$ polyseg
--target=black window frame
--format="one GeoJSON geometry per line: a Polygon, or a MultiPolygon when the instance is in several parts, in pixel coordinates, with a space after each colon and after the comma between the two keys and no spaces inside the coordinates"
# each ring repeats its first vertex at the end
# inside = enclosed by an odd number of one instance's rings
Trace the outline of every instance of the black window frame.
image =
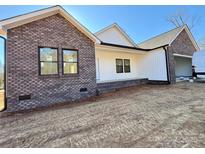
{"type": "Polygon", "coordinates": [[[42,76],[59,76],[59,49],[56,47],[43,46],[39,46],[38,49],[38,55],[39,63],[38,61],[39,65],[39,75],[42,76]],[[48,61],[41,61],[41,53],[40,49],[43,48],[47,48],[56,49],[57,51],[57,61],[49,61],[52,63],[56,63],[57,65],[57,73],[55,74],[41,74],[41,63],[44,62],[50,62],[48,61]]]}
{"type": "Polygon", "coordinates": [[[131,66],[130,59],[123,59],[124,72],[125,73],[131,73],[131,66]],[[129,71],[126,71],[125,68],[126,67],[128,66],[125,66],[125,61],[128,60],[129,62],[129,71]]]}
{"type": "Polygon", "coordinates": [[[66,48],[62,48],[62,53],[61,51],[62,55],[62,75],[69,76],[75,76],[79,74],[79,50],[78,49],[66,48]],[[70,62],[64,61],[64,50],[68,50],[75,51],[77,54],[77,62],[70,62]],[[64,73],[64,63],[77,63],[77,73],[64,73]]]}
{"type": "Polygon", "coordinates": [[[124,65],[123,67],[124,63],[123,59],[119,58],[116,58],[116,73],[124,73],[124,65]],[[118,72],[118,68],[117,61],[120,60],[122,61],[122,72],[118,72]]]}

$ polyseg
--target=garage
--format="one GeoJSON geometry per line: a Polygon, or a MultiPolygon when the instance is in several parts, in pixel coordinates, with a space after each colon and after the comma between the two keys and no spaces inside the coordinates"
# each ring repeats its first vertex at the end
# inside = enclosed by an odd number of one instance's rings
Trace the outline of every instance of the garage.
{"type": "Polygon", "coordinates": [[[191,56],[179,55],[174,55],[175,65],[175,74],[176,78],[185,77],[191,77],[192,75],[192,58],[191,56]]]}

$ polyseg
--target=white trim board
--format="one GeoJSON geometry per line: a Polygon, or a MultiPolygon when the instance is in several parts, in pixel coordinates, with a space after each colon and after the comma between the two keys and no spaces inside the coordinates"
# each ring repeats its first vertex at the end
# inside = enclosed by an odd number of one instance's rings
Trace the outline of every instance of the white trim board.
{"type": "Polygon", "coordinates": [[[172,54],[177,57],[192,58],[192,56],[180,54],[172,54]]]}
{"type": "Polygon", "coordinates": [[[102,50],[107,51],[107,50],[115,52],[126,52],[124,53],[128,52],[126,53],[140,54],[146,54],[147,52],[148,51],[143,51],[134,49],[130,49],[126,48],[117,47],[102,45],[96,45],[95,48],[96,52],[98,50],[102,50]]]}
{"type": "Polygon", "coordinates": [[[132,40],[129,36],[117,23],[114,23],[102,29],[95,33],[95,34],[98,38],[98,34],[99,35],[107,30],[108,30],[114,27],[115,28],[125,37],[127,41],[135,47],[137,47],[136,43],[132,40]]]}
{"type": "Polygon", "coordinates": [[[39,10],[29,13],[21,15],[3,20],[0,21],[0,29],[6,33],[7,33],[7,30],[13,28],[29,23],[34,21],[48,17],[53,15],[58,14],[62,15],[65,19],[72,23],[75,27],[83,33],[94,42],[98,44],[100,44],[100,40],[86,28],[81,24],[72,16],[65,10],[60,6],[57,5],[57,6],[50,7],[45,9],[39,10]]]}

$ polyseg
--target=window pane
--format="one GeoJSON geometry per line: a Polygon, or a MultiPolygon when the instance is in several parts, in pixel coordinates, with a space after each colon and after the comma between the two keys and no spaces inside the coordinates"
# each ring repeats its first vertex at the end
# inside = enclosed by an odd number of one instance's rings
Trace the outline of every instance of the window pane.
{"type": "Polygon", "coordinates": [[[125,66],[124,69],[125,72],[128,73],[130,72],[130,66],[125,66]]]}
{"type": "Polygon", "coordinates": [[[64,53],[63,57],[65,62],[77,62],[77,51],[67,50],[63,50],[63,55],[64,53]]]}
{"type": "Polygon", "coordinates": [[[116,69],[117,69],[117,73],[123,73],[123,66],[117,66],[116,69]]]}
{"type": "Polygon", "coordinates": [[[45,62],[41,62],[41,75],[47,75],[54,74],[58,74],[57,63],[45,62]]]}
{"type": "Polygon", "coordinates": [[[40,61],[57,61],[57,49],[47,48],[40,48],[40,61]]]}
{"type": "Polygon", "coordinates": [[[116,59],[116,72],[119,73],[123,73],[123,60],[121,59],[116,59]]]}
{"type": "Polygon", "coordinates": [[[125,73],[129,73],[130,71],[130,60],[128,59],[124,59],[124,71],[125,73]]]}
{"type": "Polygon", "coordinates": [[[126,66],[130,66],[130,60],[128,59],[124,59],[124,65],[126,66]]]}
{"type": "Polygon", "coordinates": [[[119,66],[123,66],[123,60],[121,59],[116,59],[116,65],[119,66]]]}
{"type": "Polygon", "coordinates": [[[77,63],[64,63],[64,74],[74,74],[78,73],[77,67],[77,63]]]}

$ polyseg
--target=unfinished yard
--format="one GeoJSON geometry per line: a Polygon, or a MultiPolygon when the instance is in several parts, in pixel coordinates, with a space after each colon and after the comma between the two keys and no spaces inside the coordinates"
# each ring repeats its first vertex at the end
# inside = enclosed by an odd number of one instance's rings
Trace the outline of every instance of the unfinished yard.
{"type": "Polygon", "coordinates": [[[0,147],[205,147],[205,84],[201,83],[179,83],[175,85],[161,85],[163,86],[150,85],[138,86],[130,88],[125,88],[118,91],[102,95],[90,101],[86,101],[79,103],[65,105],[21,113],[9,114],[0,114],[0,147]]]}

